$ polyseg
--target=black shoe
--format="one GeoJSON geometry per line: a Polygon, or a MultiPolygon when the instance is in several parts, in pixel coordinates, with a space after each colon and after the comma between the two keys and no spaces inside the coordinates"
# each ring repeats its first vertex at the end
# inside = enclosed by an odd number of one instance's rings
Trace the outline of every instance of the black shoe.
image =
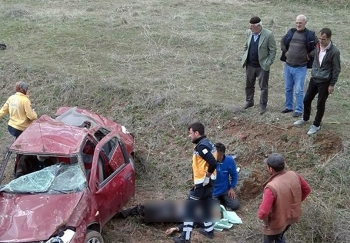
{"type": "Polygon", "coordinates": [[[198,228],[198,232],[203,235],[211,239],[215,238],[214,237],[214,230],[213,230],[209,232],[205,231],[206,230],[202,228],[198,228]]]}
{"type": "Polygon", "coordinates": [[[266,111],[266,107],[264,107],[260,109],[260,115],[263,115],[266,111]]]}
{"type": "Polygon", "coordinates": [[[254,106],[254,104],[250,103],[246,103],[244,107],[242,108],[247,109],[254,106]]]}
{"type": "Polygon", "coordinates": [[[302,115],[303,114],[299,112],[295,112],[293,115],[293,117],[301,117],[302,115]]]}
{"type": "Polygon", "coordinates": [[[286,109],[280,112],[282,113],[286,113],[293,112],[293,110],[291,109],[286,109]]]}
{"type": "Polygon", "coordinates": [[[181,236],[177,237],[174,237],[172,238],[175,243],[190,243],[190,240],[187,240],[185,239],[181,236]]]}

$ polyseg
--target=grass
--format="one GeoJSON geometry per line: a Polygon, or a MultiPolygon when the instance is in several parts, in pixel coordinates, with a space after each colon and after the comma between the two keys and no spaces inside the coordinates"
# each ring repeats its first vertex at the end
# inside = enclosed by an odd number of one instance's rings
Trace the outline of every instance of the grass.
{"type": "MultiPolygon", "coordinates": [[[[191,177],[190,155],[193,147],[188,139],[186,128],[189,123],[199,120],[205,124],[208,136],[215,141],[221,141],[228,145],[229,152],[238,154],[237,163],[243,166],[243,171],[262,170],[261,159],[272,151],[282,152],[290,161],[289,167],[305,175],[313,189],[313,193],[304,205],[304,216],[288,233],[286,238],[291,242],[347,242],[350,194],[346,191],[350,184],[349,157],[349,80],[350,55],[348,49],[349,38],[345,33],[349,30],[348,3],[344,1],[263,1],[231,0],[227,1],[211,0],[185,1],[181,0],[113,1],[109,0],[97,1],[14,0],[3,1],[0,7],[0,20],[3,26],[0,39],[8,48],[0,53],[3,60],[0,65],[0,100],[2,104],[12,92],[15,81],[27,81],[30,85],[30,96],[37,113],[52,115],[57,108],[64,105],[87,108],[107,116],[123,124],[136,135],[137,163],[137,189],[136,202],[144,191],[150,190],[168,199],[185,198],[190,185],[186,180],[191,177]],[[263,19],[263,24],[274,32],[277,43],[289,28],[293,27],[295,16],[301,13],[305,14],[309,20],[307,27],[316,31],[329,26],[333,32],[333,40],[341,52],[342,72],[334,93],[328,100],[321,134],[311,138],[305,135],[307,128],[296,130],[289,128],[294,119],[280,114],[284,100],[283,65],[279,60],[280,50],[271,69],[268,111],[264,116],[259,116],[257,106],[245,112],[239,109],[244,102],[244,72],[240,63],[243,46],[244,32],[251,16],[258,15],[263,19]],[[318,152],[322,147],[331,135],[341,137],[343,149],[330,154],[318,152]],[[245,141],[241,135],[249,135],[245,141]]],[[[167,240],[157,227],[151,227],[129,220],[124,222],[112,221],[105,231],[106,242],[137,242],[144,237],[153,242],[162,242],[167,240]],[[116,226],[125,224],[125,232],[115,232],[116,226]]],[[[256,211],[260,201],[260,196],[242,201],[242,208],[239,212],[244,222],[225,235],[227,240],[242,242],[257,242],[261,239],[259,222],[256,218],[256,211]]],[[[6,119],[2,119],[0,133],[3,153],[12,140],[7,132],[6,119]]]]}

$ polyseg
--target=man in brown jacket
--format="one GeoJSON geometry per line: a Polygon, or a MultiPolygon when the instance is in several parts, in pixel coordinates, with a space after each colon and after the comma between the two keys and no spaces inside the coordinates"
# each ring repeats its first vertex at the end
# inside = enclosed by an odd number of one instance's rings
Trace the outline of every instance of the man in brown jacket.
{"type": "Polygon", "coordinates": [[[291,224],[296,223],[299,219],[301,215],[301,202],[304,201],[311,191],[311,189],[309,185],[303,177],[294,171],[289,171],[285,170],[285,162],[283,156],[277,153],[272,153],[268,158],[264,160],[269,174],[271,175],[264,185],[264,191],[262,203],[260,205],[258,211],[258,218],[264,221],[264,226],[263,230],[264,236],[263,243],[285,243],[284,235],[285,231],[289,228],[291,224]]]}

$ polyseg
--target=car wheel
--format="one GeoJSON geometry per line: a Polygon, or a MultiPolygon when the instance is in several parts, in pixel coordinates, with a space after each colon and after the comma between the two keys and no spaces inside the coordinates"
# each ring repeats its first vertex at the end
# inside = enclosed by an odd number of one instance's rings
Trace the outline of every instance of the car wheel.
{"type": "Polygon", "coordinates": [[[86,236],[84,243],[104,243],[104,241],[101,234],[99,232],[91,230],[88,230],[86,236]]]}

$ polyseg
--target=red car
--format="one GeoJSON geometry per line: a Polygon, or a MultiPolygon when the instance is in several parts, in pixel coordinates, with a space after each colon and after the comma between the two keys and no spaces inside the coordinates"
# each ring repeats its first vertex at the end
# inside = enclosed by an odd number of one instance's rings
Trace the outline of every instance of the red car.
{"type": "Polygon", "coordinates": [[[133,160],[134,146],[134,138],[124,127],[90,111],[78,108],[62,107],[57,111],[55,119],[44,115],[34,122],[26,129],[10,147],[0,167],[0,242],[46,242],[50,243],[81,242],[104,242],[101,234],[102,228],[135,194],[135,176],[133,160]]]}

